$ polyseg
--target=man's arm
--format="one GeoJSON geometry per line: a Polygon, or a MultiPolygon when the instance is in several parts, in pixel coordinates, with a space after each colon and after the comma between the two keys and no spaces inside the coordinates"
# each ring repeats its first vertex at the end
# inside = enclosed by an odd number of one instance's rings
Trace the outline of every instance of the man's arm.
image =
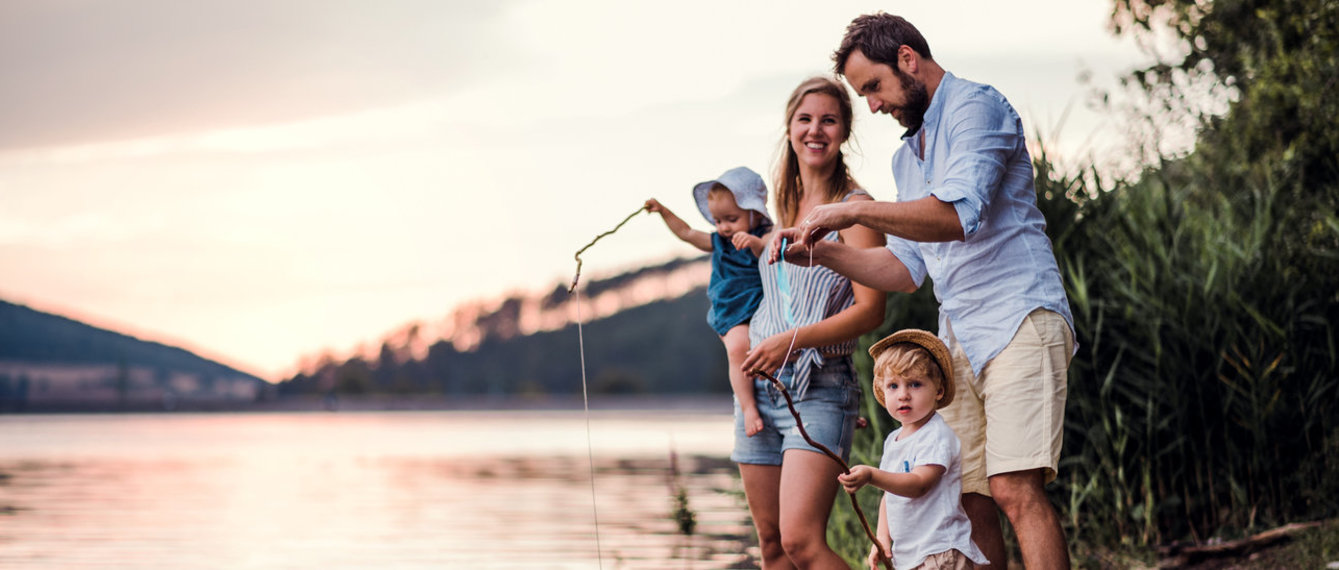
{"type": "Polygon", "coordinates": [[[856,201],[817,206],[797,227],[798,245],[805,246],[817,240],[829,231],[842,229],[857,224],[865,226],[882,233],[918,242],[935,242],[960,241],[964,239],[964,232],[957,212],[952,203],[942,201],[932,195],[908,202],[856,201]]]}
{"type": "MultiPolygon", "coordinates": [[[[819,241],[814,244],[813,253],[814,262],[825,266],[864,286],[883,291],[910,293],[915,291],[918,287],[906,266],[891,251],[884,247],[858,249],[838,242],[828,241],[819,241]]],[[[787,260],[807,265],[808,257],[807,252],[799,252],[803,247],[797,247],[797,254],[787,254],[787,260]]]]}

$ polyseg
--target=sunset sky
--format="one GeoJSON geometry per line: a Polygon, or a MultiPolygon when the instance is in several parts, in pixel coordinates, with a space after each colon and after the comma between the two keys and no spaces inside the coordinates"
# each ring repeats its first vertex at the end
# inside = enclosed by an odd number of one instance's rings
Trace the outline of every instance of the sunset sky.
{"type": "MultiPolygon", "coordinates": [[[[1089,90],[1114,86],[1116,77],[1146,59],[1131,42],[1108,33],[1109,0],[888,2],[574,1],[90,0],[8,0],[0,4],[0,298],[186,348],[277,382],[295,370],[300,358],[328,350],[341,354],[410,321],[442,319],[460,302],[516,291],[544,291],[572,278],[574,252],[655,195],[697,228],[708,229],[691,202],[690,186],[740,164],[769,174],[782,130],[785,97],[801,79],[830,71],[830,55],[853,16],[882,9],[903,15],[920,27],[939,62],[955,75],[997,86],[1063,161],[1108,154],[1118,143],[1116,119],[1088,110],[1089,90]]],[[[673,238],[657,218],[640,217],[583,255],[586,279],[696,252],[673,238]]],[[[891,118],[874,116],[857,100],[855,176],[878,200],[896,197],[888,163],[901,131],[891,118]]]]}

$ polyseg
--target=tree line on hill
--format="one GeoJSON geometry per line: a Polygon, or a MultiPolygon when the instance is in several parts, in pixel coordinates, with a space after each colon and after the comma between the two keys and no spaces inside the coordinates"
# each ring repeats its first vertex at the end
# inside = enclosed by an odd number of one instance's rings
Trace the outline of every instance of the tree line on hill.
{"type": "Polygon", "coordinates": [[[94,411],[170,409],[233,409],[247,405],[266,394],[270,385],[257,377],[177,347],[144,340],[10,302],[0,301],[0,412],[35,411],[94,411]]]}
{"type": "MultiPolygon", "coordinates": [[[[521,396],[580,393],[582,389],[582,342],[583,338],[587,386],[592,394],[669,394],[728,393],[725,350],[704,319],[708,304],[703,286],[681,297],[634,307],[582,325],[580,335],[575,324],[556,330],[505,338],[490,333],[472,350],[457,350],[449,338],[432,343],[423,359],[405,358],[403,350],[384,342],[376,360],[356,356],[340,362],[330,361],[279,383],[279,395],[312,394],[366,395],[375,394],[466,396],[521,396]]],[[[633,274],[592,282],[587,290],[592,295],[617,286],[633,274]]],[[[663,269],[659,266],[631,273],[663,269]]]]}

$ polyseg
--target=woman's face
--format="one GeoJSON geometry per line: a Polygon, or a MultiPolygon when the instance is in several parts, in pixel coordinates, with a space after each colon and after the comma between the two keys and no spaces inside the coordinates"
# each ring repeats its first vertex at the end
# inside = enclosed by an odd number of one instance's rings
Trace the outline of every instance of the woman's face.
{"type": "Polygon", "coordinates": [[[819,93],[810,93],[803,98],[790,119],[788,130],[790,143],[801,164],[819,168],[828,166],[835,162],[847,132],[847,127],[843,124],[840,106],[836,99],[830,95],[819,93]]]}

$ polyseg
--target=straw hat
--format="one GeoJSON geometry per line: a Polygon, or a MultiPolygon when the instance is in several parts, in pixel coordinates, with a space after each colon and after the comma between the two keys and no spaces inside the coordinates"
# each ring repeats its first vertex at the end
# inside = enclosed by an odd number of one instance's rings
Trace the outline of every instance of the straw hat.
{"type": "MultiPolygon", "coordinates": [[[[936,405],[937,409],[946,407],[953,401],[955,394],[955,386],[953,362],[947,347],[936,335],[927,331],[918,329],[906,329],[896,332],[880,340],[870,347],[869,353],[876,361],[879,354],[894,345],[900,343],[911,343],[927,350],[937,363],[943,374],[943,396],[936,405]]],[[[883,393],[876,384],[873,388],[876,399],[881,406],[886,406],[883,393]]]]}

